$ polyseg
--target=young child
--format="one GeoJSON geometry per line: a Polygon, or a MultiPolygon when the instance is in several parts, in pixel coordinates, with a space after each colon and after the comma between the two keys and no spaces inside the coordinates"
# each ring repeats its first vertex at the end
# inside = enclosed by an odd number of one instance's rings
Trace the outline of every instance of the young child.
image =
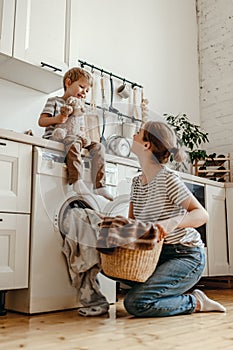
{"type": "MultiPolygon", "coordinates": [[[[66,161],[68,173],[68,183],[73,185],[74,191],[80,194],[90,194],[90,191],[82,180],[82,174],[83,170],[81,152],[83,147],[89,150],[92,159],[91,176],[95,195],[96,194],[104,197],[109,200],[113,200],[113,198],[106,188],[105,179],[105,151],[104,147],[101,143],[91,142],[88,146],[86,143],[85,138],[77,135],[71,136],[70,135],[64,138],[63,142],[65,146],[66,154],[66,161]]],[[[56,124],[64,124],[69,117],[69,114],[60,112],[61,107],[64,107],[67,99],[72,96],[81,99],[85,99],[88,92],[92,85],[92,78],[89,72],[77,67],[74,67],[65,73],[63,80],[64,93],[62,97],[55,96],[48,99],[39,118],[38,125],[45,128],[45,132],[42,138],[51,139],[56,124]]]]}

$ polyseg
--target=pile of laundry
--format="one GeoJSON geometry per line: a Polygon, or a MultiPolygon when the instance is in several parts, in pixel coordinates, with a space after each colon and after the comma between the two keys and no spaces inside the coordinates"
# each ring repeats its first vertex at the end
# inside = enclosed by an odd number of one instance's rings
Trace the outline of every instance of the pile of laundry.
{"type": "Polygon", "coordinates": [[[126,218],[122,216],[110,217],[105,217],[94,211],[92,209],[75,207],[68,209],[64,217],[63,226],[63,236],[64,238],[62,250],[66,258],[72,285],[77,289],[78,305],[78,314],[85,316],[96,316],[108,312],[109,308],[109,304],[105,296],[101,293],[97,275],[101,270],[100,252],[105,254],[109,254],[113,253],[116,247],[126,247],[129,249],[136,249],[140,248],[151,251],[157,242],[157,230],[155,224],[151,223],[145,224],[136,220],[126,218]]]}

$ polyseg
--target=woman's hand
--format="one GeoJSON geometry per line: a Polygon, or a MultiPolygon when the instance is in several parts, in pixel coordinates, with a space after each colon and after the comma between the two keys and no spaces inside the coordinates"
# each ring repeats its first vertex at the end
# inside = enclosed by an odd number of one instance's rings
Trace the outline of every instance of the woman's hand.
{"type": "Polygon", "coordinates": [[[157,238],[157,242],[159,242],[163,239],[166,238],[166,232],[163,226],[157,223],[156,226],[158,230],[157,238]]]}
{"type": "Polygon", "coordinates": [[[159,235],[159,241],[167,236],[167,234],[173,231],[174,231],[175,228],[178,227],[179,223],[182,221],[182,217],[180,216],[179,216],[165,220],[160,221],[157,223],[156,224],[157,229],[158,227],[159,235]]]}

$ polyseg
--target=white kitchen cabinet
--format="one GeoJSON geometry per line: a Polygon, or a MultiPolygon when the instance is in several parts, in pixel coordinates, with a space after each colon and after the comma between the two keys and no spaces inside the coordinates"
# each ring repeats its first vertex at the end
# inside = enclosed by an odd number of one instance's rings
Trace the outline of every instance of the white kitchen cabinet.
{"type": "Polygon", "coordinates": [[[0,0],[0,78],[8,80],[27,87],[47,93],[53,92],[62,88],[62,77],[67,69],[77,63],[77,37],[75,15],[77,12],[77,0],[72,0],[0,0]]]}
{"type": "Polygon", "coordinates": [[[31,199],[31,178],[32,156],[32,146],[27,144],[19,143],[3,139],[0,139],[0,212],[23,213],[30,213],[31,199]]]}
{"type": "Polygon", "coordinates": [[[210,216],[209,221],[206,226],[207,243],[208,263],[208,276],[220,276],[229,275],[228,247],[227,231],[226,214],[226,201],[225,188],[210,185],[206,185],[205,199],[206,203],[206,208],[210,216]]]}
{"type": "Polygon", "coordinates": [[[7,213],[0,213],[0,290],[8,290],[22,288],[26,288],[28,285],[28,275],[29,253],[29,231],[30,215],[7,213]]]}
{"type": "Polygon", "coordinates": [[[14,22],[15,0],[0,0],[0,52],[7,55],[11,56],[12,54],[13,45],[14,23],[14,22]]]}
{"type": "Polygon", "coordinates": [[[15,20],[14,48],[13,53],[14,57],[32,64],[40,66],[42,62],[64,71],[67,70],[69,63],[69,46],[70,24],[70,0],[17,0],[15,20]]]}
{"type": "Polygon", "coordinates": [[[226,190],[226,199],[227,215],[227,219],[228,237],[228,250],[230,275],[232,276],[233,274],[233,187],[227,187],[226,190]]]}
{"type": "Polygon", "coordinates": [[[3,139],[0,139],[0,292],[11,289],[25,288],[28,284],[29,245],[30,223],[31,199],[31,184],[32,150],[32,146],[27,144],[20,143],[3,139]]]}

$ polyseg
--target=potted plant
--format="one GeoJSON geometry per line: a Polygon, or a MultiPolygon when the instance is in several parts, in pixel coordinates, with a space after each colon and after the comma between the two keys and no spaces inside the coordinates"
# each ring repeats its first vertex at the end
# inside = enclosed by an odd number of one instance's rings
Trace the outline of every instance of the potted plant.
{"type": "Polygon", "coordinates": [[[199,149],[199,146],[203,143],[209,142],[208,134],[201,131],[199,126],[195,124],[190,121],[186,114],[171,115],[163,114],[166,120],[173,128],[177,136],[177,140],[179,145],[186,147],[189,158],[192,164],[196,159],[200,160],[205,159],[207,155],[205,150],[199,149]]]}

